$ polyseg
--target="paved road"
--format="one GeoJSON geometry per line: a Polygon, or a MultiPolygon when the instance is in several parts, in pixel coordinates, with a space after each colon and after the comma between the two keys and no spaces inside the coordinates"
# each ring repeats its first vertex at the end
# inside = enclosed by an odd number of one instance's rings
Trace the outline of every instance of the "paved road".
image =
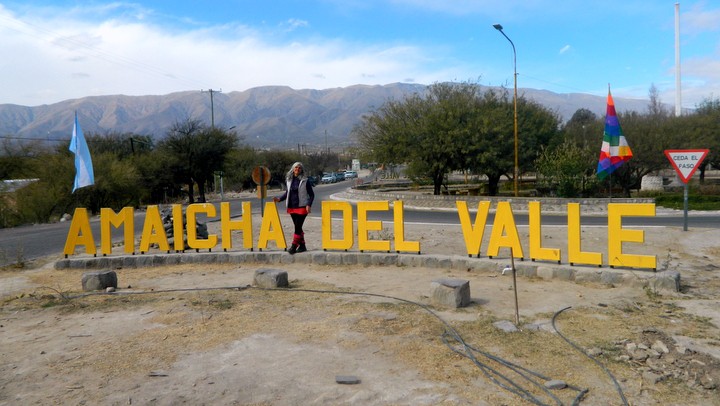
{"type": "MultiPolygon", "coordinates": [[[[56,255],[61,258],[70,223],[64,222],[49,224],[24,226],[8,229],[0,229],[0,266],[21,262],[47,256],[56,255]]],[[[459,224],[457,213],[450,211],[414,210],[405,208],[405,223],[459,224]]],[[[635,218],[624,218],[623,224],[630,226],[664,226],[683,227],[683,216],[680,212],[678,215],[635,218]]],[[[688,224],[689,228],[720,228],[720,215],[694,215],[689,217],[688,224]]],[[[328,185],[320,185],[315,188],[317,202],[330,199],[330,196],[346,189],[351,184],[347,181],[328,185]]],[[[566,215],[550,214],[543,214],[543,225],[567,225],[566,215]]],[[[583,216],[580,223],[584,226],[607,226],[607,217],[597,216],[583,216]]],[[[373,220],[392,221],[392,211],[386,212],[371,212],[369,218],[373,220]]],[[[231,207],[231,213],[241,214],[240,207],[241,199],[229,200],[231,207]]],[[[260,213],[260,200],[255,197],[244,200],[251,202],[253,213],[260,213]]],[[[517,225],[527,225],[528,219],[526,214],[516,213],[515,218],[517,225]]],[[[99,220],[95,218],[91,220],[94,238],[99,239],[99,220]]],[[[136,234],[140,234],[143,222],[136,220],[136,234]]],[[[318,203],[311,216],[321,217],[318,203]]],[[[114,238],[122,238],[120,230],[114,230],[114,238]]],[[[494,217],[491,212],[488,218],[488,224],[492,224],[494,217]]],[[[139,211],[135,217],[142,218],[145,214],[139,211]]]]}

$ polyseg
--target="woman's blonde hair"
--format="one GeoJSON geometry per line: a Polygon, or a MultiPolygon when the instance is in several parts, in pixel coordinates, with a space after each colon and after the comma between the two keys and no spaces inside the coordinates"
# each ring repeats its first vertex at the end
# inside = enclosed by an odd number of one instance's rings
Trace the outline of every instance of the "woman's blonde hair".
{"type": "Polygon", "coordinates": [[[299,175],[298,173],[298,178],[302,180],[303,179],[305,178],[304,167],[302,163],[300,162],[295,162],[290,168],[286,175],[286,180],[289,180],[288,181],[292,179],[294,175],[294,171],[295,167],[299,166],[301,169],[299,175]]]}

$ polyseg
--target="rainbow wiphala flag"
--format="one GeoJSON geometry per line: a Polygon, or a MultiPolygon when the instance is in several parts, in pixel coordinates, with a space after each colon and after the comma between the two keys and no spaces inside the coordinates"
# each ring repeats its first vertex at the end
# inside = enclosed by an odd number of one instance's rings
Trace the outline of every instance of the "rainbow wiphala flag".
{"type": "Polygon", "coordinates": [[[613,99],[609,89],[608,88],[607,108],[603,140],[597,170],[597,175],[600,180],[604,179],[632,157],[632,152],[623,133],[617,116],[613,99]]]}

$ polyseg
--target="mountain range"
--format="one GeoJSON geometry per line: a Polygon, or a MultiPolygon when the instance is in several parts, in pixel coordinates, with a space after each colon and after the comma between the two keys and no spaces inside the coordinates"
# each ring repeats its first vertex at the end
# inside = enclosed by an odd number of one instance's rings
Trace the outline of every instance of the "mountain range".
{"type": "MultiPolygon", "coordinates": [[[[72,132],[75,111],[85,134],[128,133],[151,136],[156,140],[160,140],[173,124],[190,119],[197,119],[224,129],[232,129],[242,136],[244,143],[256,148],[298,148],[301,144],[308,150],[329,148],[338,150],[354,143],[350,133],[363,116],[382,106],[388,100],[402,100],[405,96],[424,91],[428,86],[416,84],[395,83],[386,85],[359,85],[321,90],[305,89],[298,90],[282,86],[267,86],[225,93],[218,91],[185,91],[162,95],[131,96],[123,95],[92,96],[39,106],[23,106],[11,104],[0,104],[0,138],[35,140],[69,140],[72,132]]],[[[558,113],[563,121],[569,120],[578,109],[585,108],[601,117],[605,115],[606,97],[578,93],[560,94],[544,90],[524,88],[517,92],[558,113]]],[[[617,111],[647,111],[648,100],[614,98],[617,111]]]]}

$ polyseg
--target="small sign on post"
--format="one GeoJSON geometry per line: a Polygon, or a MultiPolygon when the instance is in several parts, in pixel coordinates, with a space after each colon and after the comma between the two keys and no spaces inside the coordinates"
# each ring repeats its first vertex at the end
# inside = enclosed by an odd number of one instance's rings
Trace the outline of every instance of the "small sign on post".
{"type": "Polygon", "coordinates": [[[257,188],[258,198],[260,199],[261,215],[264,215],[264,200],[267,195],[267,186],[271,179],[270,172],[268,168],[263,166],[256,166],[253,170],[251,175],[254,182],[258,185],[257,188]]]}
{"type": "Polygon", "coordinates": [[[709,152],[708,148],[699,150],[665,150],[664,152],[667,157],[681,179],[686,184],[698,168],[709,152]]]}
{"type": "Polygon", "coordinates": [[[688,226],[688,182],[709,152],[709,149],[700,149],[696,150],[667,150],[663,151],[684,184],[684,197],[683,201],[684,207],[684,225],[683,230],[687,232],[688,226]]]}

